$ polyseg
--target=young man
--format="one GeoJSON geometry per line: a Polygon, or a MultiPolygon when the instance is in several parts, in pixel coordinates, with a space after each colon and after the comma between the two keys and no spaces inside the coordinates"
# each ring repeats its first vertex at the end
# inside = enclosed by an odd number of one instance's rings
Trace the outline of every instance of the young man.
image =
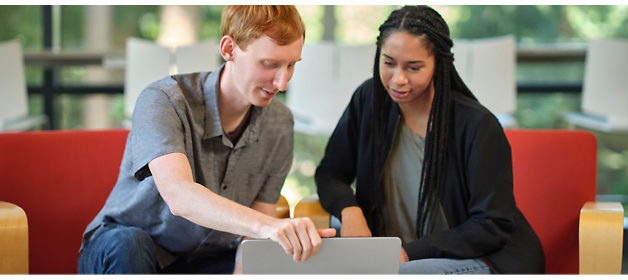
{"type": "Polygon", "coordinates": [[[295,63],[301,59],[305,28],[294,6],[227,6],[222,12],[220,52],[226,62],[215,71],[169,76],[148,86],[139,96],[133,115],[133,125],[127,141],[118,181],[104,207],[84,232],[78,273],[94,274],[107,273],[231,273],[240,269],[236,250],[242,237],[269,238],[277,242],[297,261],[304,261],[317,252],[321,242],[320,238],[334,236],[334,229],[317,231],[310,219],[275,219],[275,209],[281,188],[292,163],[293,131],[293,116],[284,104],[273,98],[276,93],[285,90],[294,70],[295,63]]]}

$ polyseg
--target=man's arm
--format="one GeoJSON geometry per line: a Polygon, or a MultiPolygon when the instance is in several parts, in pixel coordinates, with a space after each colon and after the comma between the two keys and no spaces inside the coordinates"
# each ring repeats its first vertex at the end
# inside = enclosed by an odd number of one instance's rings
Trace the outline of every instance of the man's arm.
{"type": "MultiPolygon", "coordinates": [[[[158,190],[174,215],[183,217],[199,225],[218,230],[255,238],[268,238],[279,243],[289,255],[293,255],[294,261],[306,261],[311,254],[317,252],[321,242],[319,233],[309,218],[291,219],[278,219],[239,204],[216,194],[199,184],[194,182],[191,169],[186,156],[180,153],[171,153],[159,157],[151,161],[148,165],[158,190]]],[[[272,204],[265,203],[261,208],[268,212],[272,204]]]]}

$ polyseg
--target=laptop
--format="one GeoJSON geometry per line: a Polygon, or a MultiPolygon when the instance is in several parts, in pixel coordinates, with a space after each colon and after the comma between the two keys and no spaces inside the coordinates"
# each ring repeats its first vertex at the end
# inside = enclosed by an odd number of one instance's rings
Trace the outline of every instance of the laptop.
{"type": "Polygon", "coordinates": [[[377,237],[341,238],[323,238],[318,253],[304,262],[295,262],[291,255],[287,254],[279,244],[269,239],[255,239],[242,241],[242,274],[398,274],[401,240],[396,237],[377,237]]]}

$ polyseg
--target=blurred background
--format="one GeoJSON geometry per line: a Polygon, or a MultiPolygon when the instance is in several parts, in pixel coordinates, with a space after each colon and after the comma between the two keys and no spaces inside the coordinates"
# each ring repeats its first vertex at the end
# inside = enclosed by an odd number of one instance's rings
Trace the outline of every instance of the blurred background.
{"type": "MultiPolygon", "coordinates": [[[[126,118],[124,109],[125,51],[127,38],[134,37],[149,40],[161,45],[172,48],[206,40],[220,40],[220,15],[224,6],[146,6],[20,5],[10,6],[2,5],[0,9],[0,42],[18,39],[23,47],[28,96],[28,108],[30,116],[47,115],[49,129],[103,129],[123,127],[126,118]]],[[[566,129],[570,125],[560,116],[566,112],[580,112],[586,48],[589,41],[595,38],[628,38],[628,6],[532,5],[527,6],[497,5],[458,6],[433,6],[446,20],[454,39],[471,39],[493,37],[511,34],[516,41],[516,109],[513,114],[519,128],[566,129]]],[[[306,25],[306,44],[330,42],[346,45],[374,45],[379,26],[396,6],[298,5],[298,9],[306,25]]],[[[603,132],[593,130],[598,140],[598,201],[622,201],[627,208],[628,196],[628,132],[603,132]]],[[[316,193],[313,175],[323,155],[329,135],[311,134],[297,132],[295,136],[294,162],[282,192],[292,205],[302,197],[316,193]]],[[[286,94],[280,94],[279,98],[286,102],[286,94]]]]}

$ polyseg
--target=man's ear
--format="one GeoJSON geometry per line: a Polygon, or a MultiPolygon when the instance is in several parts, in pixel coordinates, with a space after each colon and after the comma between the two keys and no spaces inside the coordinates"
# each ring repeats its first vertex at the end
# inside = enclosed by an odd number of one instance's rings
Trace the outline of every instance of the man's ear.
{"type": "Polygon", "coordinates": [[[222,38],[220,42],[220,51],[221,55],[225,61],[232,61],[234,57],[234,53],[236,46],[235,40],[232,36],[228,35],[227,35],[223,37],[222,38]]]}

